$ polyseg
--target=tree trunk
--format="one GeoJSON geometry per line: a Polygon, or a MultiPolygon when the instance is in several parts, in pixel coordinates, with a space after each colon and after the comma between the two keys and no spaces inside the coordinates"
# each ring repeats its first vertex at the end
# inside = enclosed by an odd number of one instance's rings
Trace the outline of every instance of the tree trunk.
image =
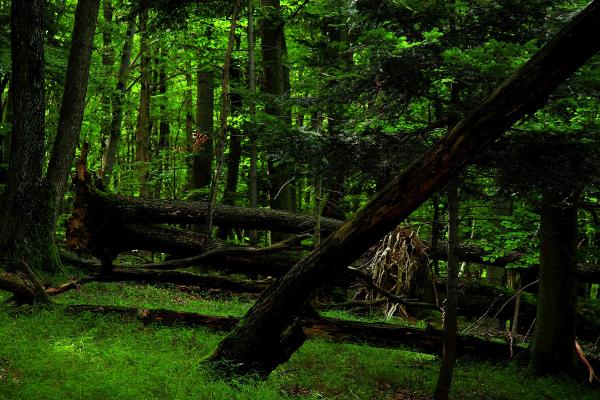
{"type": "MultiPolygon", "coordinates": [[[[80,164],[74,180],[76,188],[75,208],[68,224],[76,228],[90,224],[88,221],[110,221],[114,224],[138,223],[201,224],[206,222],[207,202],[198,202],[175,200],[141,199],[109,194],[93,187],[84,166],[80,164]]],[[[232,226],[238,228],[263,229],[279,231],[289,233],[302,233],[311,231],[315,224],[315,217],[311,216],[264,208],[237,207],[225,205],[218,205],[213,216],[214,224],[232,226]]],[[[321,228],[323,232],[330,233],[342,225],[341,221],[321,217],[321,228]]],[[[89,228],[94,230],[95,226],[91,224],[89,228]]]]}
{"type": "Polygon", "coordinates": [[[237,24],[237,19],[240,6],[240,0],[235,0],[231,21],[225,58],[223,69],[223,75],[221,89],[220,131],[217,150],[215,155],[216,161],[215,171],[211,183],[208,206],[205,231],[209,238],[212,234],[212,226],[214,211],[216,205],[219,186],[224,162],[226,142],[228,129],[228,119],[230,111],[230,98],[229,94],[230,86],[230,77],[232,62],[232,54],[235,37],[235,31],[237,24]]]}
{"type": "MultiPolygon", "coordinates": [[[[112,74],[114,65],[112,36],[113,26],[113,8],[110,0],[103,0],[103,24],[101,25],[102,37],[102,55],[103,75],[106,80],[112,74]]],[[[106,154],[108,141],[110,136],[111,94],[110,88],[105,88],[101,94],[100,101],[101,116],[100,125],[100,139],[101,155],[106,154]]]]}
{"type": "Polygon", "coordinates": [[[536,323],[528,371],[536,375],[561,372],[574,373],[576,364],[575,343],[577,291],[577,281],[575,272],[576,260],[577,222],[577,198],[567,198],[571,194],[562,195],[554,191],[545,191],[542,196],[542,203],[540,233],[541,237],[540,258],[541,262],[536,323]]]}
{"type": "Polygon", "coordinates": [[[443,316],[444,333],[443,334],[443,348],[441,364],[435,391],[433,398],[436,400],[447,400],[449,396],[456,356],[457,328],[457,307],[458,299],[457,290],[459,266],[458,253],[458,243],[459,239],[458,234],[459,225],[458,206],[459,201],[458,194],[458,187],[456,181],[452,181],[448,188],[448,235],[449,239],[448,248],[447,275],[447,292],[443,316]]]}
{"type": "Polygon", "coordinates": [[[9,158],[8,180],[0,211],[0,261],[10,268],[20,268],[19,262],[24,262],[34,271],[42,269],[53,270],[61,263],[57,258],[50,233],[53,226],[51,216],[53,211],[49,205],[48,194],[42,178],[44,154],[45,117],[44,46],[45,41],[43,15],[44,2],[40,0],[12,1],[11,6],[11,54],[12,72],[11,87],[13,112],[11,147],[9,158]]]}
{"type": "Polygon", "coordinates": [[[123,115],[123,99],[126,93],[126,84],[129,73],[133,39],[136,27],[134,19],[129,24],[122,53],[119,69],[117,75],[117,79],[116,90],[111,102],[112,104],[112,115],[110,127],[110,133],[104,154],[103,153],[102,164],[100,174],[104,187],[108,187],[116,160],[117,152],[120,138],[123,115]]]}
{"type": "MultiPolygon", "coordinates": [[[[266,96],[265,109],[266,113],[273,116],[278,121],[277,125],[281,129],[286,129],[289,111],[281,103],[286,94],[286,74],[283,62],[285,47],[284,25],[281,13],[280,0],[261,0],[261,5],[264,11],[264,18],[261,29],[263,74],[262,91],[266,96]]],[[[292,201],[292,196],[289,179],[289,168],[276,164],[273,160],[269,160],[268,165],[270,185],[270,206],[274,209],[291,211],[292,201]]],[[[271,237],[274,242],[283,240],[285,236],[274,232],[271,237]]]]}
{"type": "MultiPolygon", "coordinates": [[[[255,122],[256,104],[255,99],[251,97],[249,104],[250,122],[248,126],[248,135],[250,139],[250,160],[249,183],[248,183],[250,203],[250,208],[256,208],[258,205],[258,176],[257,172],[258,166],[258,153],[255,129],[255,122]]],[[[255,51],[254,14],[253,0],[248,0],[247,9],[248,7],[248,25],[247,29],[248,51],[248,76],[250,96],[255,96],[256,88],[255,51]]],[[[250,244],[257,247],[258,241],[258,234],[256,230],[250,230],[250,244]]]]}
{"type": "Polygon", "coordinates": [[[156,61],[160,64],[155,67],[159,69],[158,86],[160,96],[159,107],[160,111],[159,138],[157,150],[157,154],[159,159],[159,166],[156,191],[156,197],[160,199],[160,194],[163,184],[163,177],[168,169],[168,156],[164,153],[169,150],[170,132],[170,123],[168,114],[166,109],[167,97],[167,76],[165,64],[165,53],[164,49],[159,49],[160,58],[156,61]]]}
{"type": "Polygon", "coordinates": [[[51,228],[53,232],[65,191],[68,177],[72,166],[76,147],[78,143],[86,101],[86,97],[91,57],[98,15],[100,0],[79,0],[77,4],[72,40],[67,67],[64,91],[58,122],[57,133],[48,167],[47,178],[50,195],[50,206],[52,210],[51,228]]]}
{"type": "Polygon", "coordinates": [[[148,165],[150,158],[151,113],[150,115],[152,88],[151,89],[150,52],[148,44],[147,16],[147,12],[141,12],[139,18],[141,39],[140,42],[140,72],[141,76],[140,81],[141,86],[140,93],[140,101],[138,119],[136,130],[136,155],[135,160],[137,164],[137,170],[139,185],[139,193],[140,197],[149,197],[149,189],[146,183],[148,176],[148,165]]]}
{"type": "Polygon", "coordinates": [[[438,248],[439,239],[440,237],[441,229],[439,221],[440,217],[440,204],[439,197],[435,194],[432,198],[433,213],[431,227],[431,247],[434,251],[432,251],[431,260],[431,265],[435,276],[439,276],[439,258],[435,250],[438,248]]]}
{"type": "MultiPolygon", "coordinates": [[[[227,173],[223,198],[223,204],[230,205],[235,205],[236,198],[240,164],[242,153],[242,138],[241,131],[236,127],[230,126],[228,130],[230,135],[229,140],[229,150],[226,162],[227,164],[227,173]]],[[[243,99],[239,92],[233,90],[230,95],[231,105],[231,111],[232,117],[239,116],[242,111],[242,107],[243,99]]],[[[231,69],[230,78],[234,84],[241,86],[241,77],[239,68],[232,62],[231,69]]],[[[222,239],[226,239],[231,229],[226,226],[220,226],[218,232],[218,237],[222,239]]]]}
{"type": "Polygon", "coordinates": [[[393,229],[433,193],[444,185],[467,163],[523,116],[540,108],[554,89],[600,49],[600,42],[588,40],[600,34],[600,0],[596,0],[576,17],[529,61],[488,96],[476,109],[453,128],[450,133],[376,195],[367,205],[280,280],[268,288],[234,330],[218,346],[210,359],[220,368],[238,373],[256,372],[264,376],[268,375],[276,366],[285,361],[303,342],[298,336],[297,318],[302,315],[309,300],[320,287],[393,229]]]}
{"type": "Polygon", "coordinates": [[[212,157],[213,150],[214,132],[213,116],[214,112],[214,80],[213,73],[202,69],[198,67],[197,85],[196,122],[197,127],[196,132],[194,151],[192,159],[191,189],[200,189],[209,186],[211,181],[212,157]]]}

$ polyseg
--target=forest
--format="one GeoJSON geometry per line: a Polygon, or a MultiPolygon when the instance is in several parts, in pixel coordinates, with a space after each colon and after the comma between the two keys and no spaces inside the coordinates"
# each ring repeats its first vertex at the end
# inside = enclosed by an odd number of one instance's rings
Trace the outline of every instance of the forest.
{"type": "Polygon", "coordinates": [[[600,0],[0,0],[0,399],[465,399],[518,400],[600,399],[600,147],[600,0]]]}

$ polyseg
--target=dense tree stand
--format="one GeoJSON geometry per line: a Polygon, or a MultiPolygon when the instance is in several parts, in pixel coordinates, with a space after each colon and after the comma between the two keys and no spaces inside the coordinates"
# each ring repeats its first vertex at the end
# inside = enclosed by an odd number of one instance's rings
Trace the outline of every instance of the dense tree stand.
{"type": "Polygon", "coordinates": [[[219,345],[210,359],[214,366],[230,373],[257,373],[265,377],[279,364],[285,361],[303,342],[297,325],[309,300],[316,291],[382,237],[393,229],[415,209],[452,178],[455,173],[525,114],[533,112],[543,105],[552,91],[600,49],[600,43],[587,40],[600,34],[600,0],[590,5],[516,73],[501,85],[464,119],[442,140],[379,193],[352,219],[347,222],[318,248],[266,291],[233,331],[219,345]]]}

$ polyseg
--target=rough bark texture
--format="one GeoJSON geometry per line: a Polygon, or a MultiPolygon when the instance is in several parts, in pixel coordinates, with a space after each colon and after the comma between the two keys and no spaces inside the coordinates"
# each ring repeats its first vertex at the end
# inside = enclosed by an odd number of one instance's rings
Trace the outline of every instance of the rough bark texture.
{"type": "Polygon", "coordinates": [[[12,134],[7,186],[0,209],[0,260],[16,268],[19,261],[25,261],[33,270],[46,269],[53,269],[54,261],[51,236],[48,235],[52,228],[51,213],[46,186],[42,179],[42,168],[44,156],[45,112],[44,53],[44,42],[43,1],[38,0],[30,1],[12,1],[11,6],[11,48],[12,76],[11,85],[13,113],[12,134]]]}
{"type": "Polygon", "coordinates": [[[541,263],[539,283],[537,315],[530,362],[528,369],[531,373],[538,375],[561,372],[574,373],[576,365],[575,343],[577,292],[577,281],[575,272],[577,231],[577,216],[576,199],[568,199],[555,192],[544,192],[542,198],[541,224],[540,226],[541,238],[540,259],[541,263]]]}
{"type": "Polygon", "coordinates": [[[218,346],[210,359],[218,366],[231,372],[242,373],[257,372],[265,377],[279,364],[285,361],[302,342],[293,335],[297,332],[295,321],[302,313],[308,301],[319,288],[395,227],[431,195],[451,179],[454,174],[521,117],[536,110],[546,102],[549,94],[600,49],[600,42],[587,40],[600,34],[600,0],[596,0],[577,16],[527,63],[489,95],[477,108],[453,128],[449,134],[374,197],[354,218],[348,221],[312,253],[266,291],[232,332],[218,346]]]}
{"type": "Polygon", "coordinates": [[[91,56],[98,15],[100,0],[79,0],[77,4],[74,27],[68,61],[65,82],[64,92],[59,116],[57,133],[48,167],[47,178],[50,194],[50,205],[53,209],[52,229],[56,221],[61,203],[65,193],[68,176],[71,169],[82,125],[87,89],[91,56]]]}
{"type": "MultiPolygon", "coordinates": [[[[98,230],[102,231],[101,226],[106,226],[113,230],[107,233],[114,234],[117,226],[133,223],[139,224],[158,223],[183,224],[201,224],[206,222],[207,203],[187,201],[131,198],[109,194],[94,187],[85,168],[85,164],[79,164],[74,181],[76,188],[76,196],[73,214],[68,224],[68,231],[74,232],[81,229],[98,230]]],[[[267,229],[289,233],[299,233],[308,232],[313,229],[315,222],[315,217],[276,210],[261,208],[236,207],[224,205],[217,205],[212,222],[217,226],[222,225],[233,226],[241,228],[267,229]]],[[[330,233],[341,225],[341,221],[325,218],[321,218],[321,228],[324,233],[330,233]]]]}

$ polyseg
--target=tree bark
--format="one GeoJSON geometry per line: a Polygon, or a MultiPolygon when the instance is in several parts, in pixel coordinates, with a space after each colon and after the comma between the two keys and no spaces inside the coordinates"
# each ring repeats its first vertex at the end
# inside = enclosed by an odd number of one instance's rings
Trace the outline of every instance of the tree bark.
{"type": "MultiPolygon", "coordinates": [[[[248,128],[250,141],[250,162],[249,181],[248,185],[249,191],[250,207],[255,209],[258,205],[258,153],[256,136],[255,131],[255,124],[256,104],[255,99],[251,97],[249,103],[250,123],[248,128]]],[[[248,18],[247,36],[248,44],[248,79],[250,95],[254,97],[256,90],[255,46],[254,11],[253,0],[247,0],[248,18]]],[[[256,230],[250,230],[250,244],[257,247],[258,241],[258,234],[256,230]]]]}
{"type": "MultiPolygon", "coordinates": [[[[112,75],[114,64],[114,59],[112,37],[113,25],[113,7],[110,0],[102,0],[103,19],[103,23],[101,27],[102,39],[102,62],[103,68],[102,73],[107,78],[112,75]]],[[[110,135],[111,95],[111,90],[107,88],[101,93],[100,102],[101,113],[100,124],[100,139],[101,155],[106,154],[107,146],[110,135]]]]}
{"type": "MultiPolygon", "coordinates": [[[[68,224],[76,229],[89,225],[90,230],[98,229],[93,221],[107,221],[112,220],[118,224],[135,223],[203,224],[206,220],[207,206],[206,202],[130,198],[118,195],[112,195],[92,186],[84,166],[80,165],[74,180],[76,188],[75,208],[68,224]]],[[[215,209],[213,220],[215,225],[225,225],[240,228],[266,229],[290,233],[302,233],[311,231],[315,224],[315,217],[311,216],[263,208],[236,207],[225,205],[218,205],[215,209]]],[[[321,228],[324,233],[329,233],[341,226],[341,221],[321,217],[321,228]]]]}
{"type": "Polygon", "coordinates": [[[225,58],[223,69],[223,76],[221,88],[221,102],[220,125],[220,131],[217,150],[215,155],[216,159],[216,165],[215,170],[211,184],[208,205],[205,232],[209,238],[212,234],[212,226],[214,213],[224,161],[228,126],[228,119],[230,111],[230,98],[229,94],[230,86],[230,77],[232,61],[232,54],[235,37],[235,32],[240,4],[240,0],[235,0],[231,21],[225,58]]]}
{"type": "MultiPolygon", "coordinates": [[[[285,42],[284,25],[281,13],[280,0],[260,0],[264,15],[261,27],[263,78],[261,90],[266,96],[265,107],[265,112],[274,117],[276,127],[283,129],[288,126],[289,112],[282,104],[286,93],[286,75],[283,61],[285,49],[285,42]]],[[[268,165],[270,185],[270,207],[274,209],[291,211],[292,202],[289,169],[269,159],[268,165]]],[[[271,237],[274,242],[282,240],[286,237],[275,232],[271,237]]]]}
{"type": "MultiPolygon", "coordinates": [[[[229,126],[229,150],[226,161],[227,165],[227,172],[223,197],[223,204],[230,205],[235,205],[236,198],[240,164],[242,153],[242,134],[239,128],[233,126],[229,126]]],[[[242,111],[243,100],[241,94],[235,89],[230,94],[232,118],[238,116],[242,111]]],[[[232,62],[230,76],[235,85],[241,87],[239,67],[232,62]]],[[[218,237],[222,239],[226,239],[231,229],[226,226],[220,226],[218,232],[218,237]]]]}
{"type": "Polygon", "coordinates": [[[59,116],[57,133],[48,167],[47,180],[50,193],[50,206],[52,210],[52,231],[56,222],[66,188],[67,181],[73,162],[76,147],[78,143],[86,101],[86,97],[91,57],[99,9],[99,0],[79,0],[77,4],[74,26],[65,80],[64,92],[59,116]]]}
{"type": "Polygon", "coordinates": [[[54,258],[51,231],[51,212],[46,187],[42,179],[42,172],[44,156],[45,116],[44,26],[43,17],[44,2],[40,0],[12,1],[11,6],[11,54],[12,72],[11,87],[13,112],[12,117],[12,133],[7,184],[0,210],[0,261],[10,268],[19,269],[19,261],[24,261],[34,270],[47,269],[51,270],[60,262],[54,258]]]}
{"type": "Polygon", "coordinates": [[[443,316],[443,347],[441,364],[437,382],[433,398],[436,400],[447,400],[449,396],[456,356],[456,350],[458,330],[457,319],[458,297],[457,290],[459,266],[458,253],[458,243],[459,239],[458,234],[459,224],[458,207],[459,199],[457,183],[455,179],[449,186],[447,191],[448,205],[448,252],[446,298],[443,316]]]}
{"type": "Polygon", "coordinates": [[[140,92],[140,100],[135,142],[136,146],[135,159],[137,166],[137,170],[139,185],[139,197],[149,197],[149,189],[146,183],[148,176],[148,164],[150,160],[151,111],[151,95],[152,95],[150,63],[150,52],[148,44],[149,36],[147,28],[147,12],[142,12],[139,17],[140,31],[141,36],[140,43],[140,83],[141,87],[140,92]]]}
{"type": "Polygon", "coordinates": [[[112,172],[116,161],[117,152],[120,139],[123,114],[123,101],[126,91],[126,84],[129,74],[133,39],[136,27],[135,20],[131,20],[127,29],[127,34],[123,48],[117,78],[116,90],[111,102],[112,104],[112,114],[110,126],[110,132],[105,151],[102,158],[102,165],[100,173],[100,177],[103,183],[104,187],[108,187],[112,176],[112,172]]]}
{"type": "Polygon", "coordinates": [[[197,82],[196,123],[196,142],[192,159],[191,189],[200,189],[210,185],[211,178],[214,126],[213,120],[214,108],[214,78],[212,72],[204,70],[198,67],[197,82]]]}
{"type": "Polygon", "coordinates": [[[600,49],[600,42],[587,40],[600,34],[600,0],[595,0],[511,77],[498,87],[466,117],[453,128],[450,133],[375,196],[368,204],[280,280],[268,288],[238,325],[219,345],[211,357],[212,362],[221,369],[237,373],[257,373],[266,376],[279,364],[285,361],[303,343],[298,338],[297,319],[303,312],[312,295],[324,284],[394,228],[433,193],[449,181],[460,169],[524,115],[534,112],[546,102],[550,93],[600,49]]]}
{"type": "Polygon", "coordinates": [[[574,373],[576,366],[575,342],[577,293],[577,281],[575,271],[576,262],[577,216],[576,198],[565,198],[569,196],[553,191],[545,191],[542,195],[542,203],[540,233],[541,237],[540,258],[541,262],[536,323],[528,372],[537,375],[562,372],[574,373]]]}

